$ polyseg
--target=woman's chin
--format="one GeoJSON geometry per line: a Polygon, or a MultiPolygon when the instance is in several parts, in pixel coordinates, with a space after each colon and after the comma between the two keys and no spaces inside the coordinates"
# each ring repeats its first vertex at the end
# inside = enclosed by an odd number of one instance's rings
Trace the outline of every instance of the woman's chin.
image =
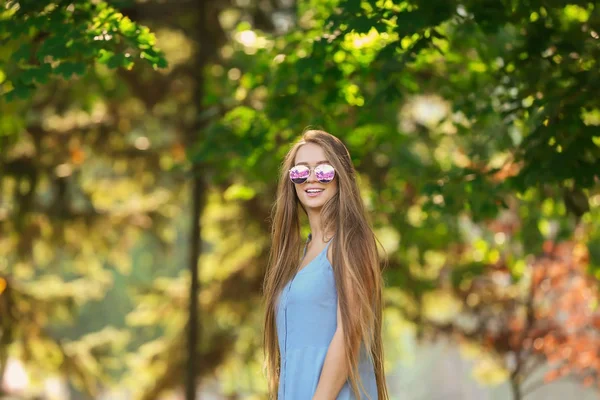
{"type": "Polygon", "coordinates": [[[326,201],[323,199],[315,199],[309,198],[304,200],[304,207],[314,209],[318,209],[322,208],[326,201]]]}

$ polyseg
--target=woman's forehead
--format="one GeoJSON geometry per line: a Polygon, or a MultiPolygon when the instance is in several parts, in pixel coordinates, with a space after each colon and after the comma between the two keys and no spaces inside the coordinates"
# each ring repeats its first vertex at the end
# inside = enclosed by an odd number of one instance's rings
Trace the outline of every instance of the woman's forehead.
{"type": "Polygon", "coordinates": [[[295,164],[316,165],[322,163],[328,162],[327,158],[323,149],[319,146],[313,143],[308,143],[301,146],[298,150],[296,154],[294,162],[295,164]]]}

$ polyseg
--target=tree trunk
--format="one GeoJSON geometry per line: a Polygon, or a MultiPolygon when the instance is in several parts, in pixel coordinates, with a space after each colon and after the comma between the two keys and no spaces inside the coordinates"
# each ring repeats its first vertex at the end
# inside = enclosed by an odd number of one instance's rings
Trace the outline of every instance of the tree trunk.
{"type": "Polygon", "coordinates": [[[201,235],[200,220],[202,211],[204,207],[205,193],[205,184],[202,177],[199,174],[199,167],[194,168],[194,176],[191,189],[192,193],[192,222],[190,240],[190,257],[189,261],[190,277],[188,343],[188,359],[186,389],[186,400],[194,400],[196,397],[196,381],[197,369],[196,356],[198,352],[198,344],[200,341],[200,334],[199,321],[200,319],[198,301],[200,289],[198,260],[201,253],[201,235]]]}
{"type": "Polygon", "coordinates": [[[518,377],[511,377],[510,381],[512,394],[513,396],[513,400],[522,400],[522,396],[520,384],[518,381],[518,377]]]}
{"type": "MultiPolygon", "coordinates": [[[[200,290],[198,261],[202,250],[201,245],[202,235],[200,221],[206,198],[206,184],[201,163],[195,163],[192,169],[193,176],[191,188],[192,202],[192,222],[190,238],[189,268],[190,274],[189,303],[188,342],[188,352],[187,373],[185,387],[186,400],[195,400],[197,384],[196,379],[198,372],[197,356],[201,339],[201,317],[199,311],[199,298],[200,290]]],[[[188,149],[201,140],[201,134],[204,124],[200,117],[204,108],[205,78],[204,70],[210,56],[211,46],[207,45],[211,40],[206,28],[207,0],[196,0],[197,17],[196,42],[195,71],[197,71],[194,101],[196,108],[196,117],[187,139],[187,145],[188,149]]]]}

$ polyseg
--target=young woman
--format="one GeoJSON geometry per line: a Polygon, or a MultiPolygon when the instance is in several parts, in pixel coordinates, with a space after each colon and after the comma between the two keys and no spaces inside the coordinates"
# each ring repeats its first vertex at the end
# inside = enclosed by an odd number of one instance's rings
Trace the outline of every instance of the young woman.
{"type": "Polygon", "coordinates": [[[273,218],[271,254],[264,284],[265,309],[264,343],[267,373],[271,397],[280,400],[345,400],[356,399],[387,400],[381,332],[382,320],[382,278],[375,237],[368,222],[357,184],[355,171],[348,150],[339,139],[324,131],[310,130],[291,148],[284,161],[279,183],[273,218]],[[300,209],[306,213],[311,230],[301,256],[300,209]]]}

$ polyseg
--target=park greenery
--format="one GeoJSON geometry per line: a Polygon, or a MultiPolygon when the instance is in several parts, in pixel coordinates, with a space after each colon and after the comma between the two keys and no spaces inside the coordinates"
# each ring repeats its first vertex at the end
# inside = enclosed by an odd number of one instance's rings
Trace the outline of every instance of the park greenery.
{"type": "MultiPolygon", "coordinates": [[[[174,1],[0,0],[0,373],[0,383],[10,358],[24,362],[34,387],[48,376],[61,376],[84,399],[112,386],[127,387],[139,399],[153,399],[163,392],[182,388],[190,367],[200,383],[216,380],[228,398],[265,398],[267,385],[263,374],[261,288],[269,247],[270,215],[278,168],[290,144],[307,126],[320,127],[340,137],[347,144],[359,174],[361,190],[385,254],[385,342],[394,342],[401,332],[411,332],[423,343],[445,337],[471,349],[482,363],[474,374],[489,385],[509,381],[516,400],[543,384],[569,376],[584,385],[600,387],[599,287],[600,271],[600,8],[596,2],[572,0],[411,0],[180,0],[174,1]],[[187,329],[190,280],[198,273],[198,331],[187,329]],[[547,369],[542,382],[531,377],[539,368],[547,369]]],[[[403,354],[392,346],[386,353],[389,369],[403,354]]]]}

